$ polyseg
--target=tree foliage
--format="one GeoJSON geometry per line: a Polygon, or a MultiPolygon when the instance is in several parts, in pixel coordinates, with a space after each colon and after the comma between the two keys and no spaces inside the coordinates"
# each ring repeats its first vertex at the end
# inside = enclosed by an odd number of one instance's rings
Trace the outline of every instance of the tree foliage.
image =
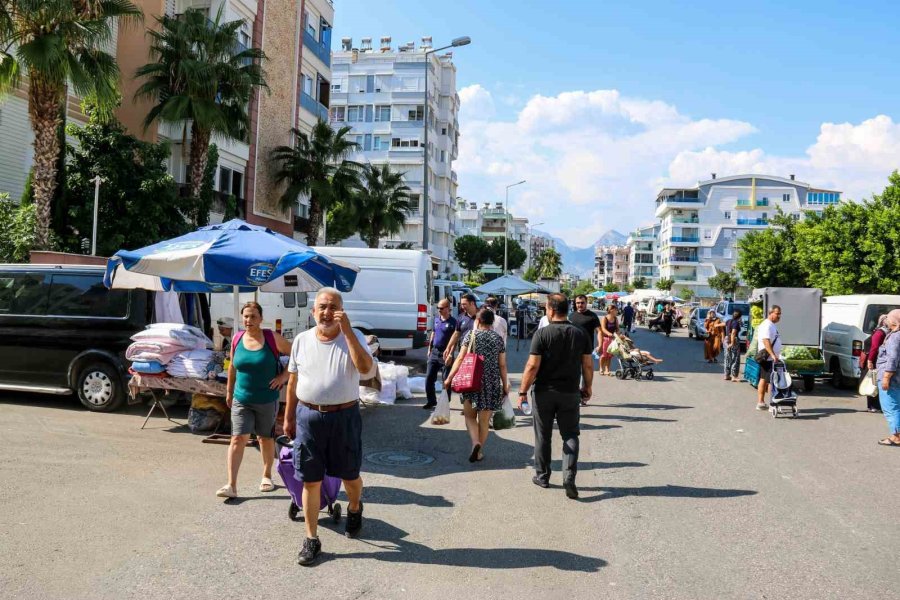
{"type": "Polygon", "coordinates": [[[675,283],[674,279],[670,278],[660,278],[656,284],[656,288],[663,291],[670,291],[675,283]]]}
{"type": "Polygon", "coordinates": [[[94,177],[98,175],[102,178],[99,200],[98,235],[98,255],[109,256],[121,248],[133,249],[186,233],[188,227],[181,209],[184,201],[178,196],[177,187],[166,166],[169,155],[168,145],[147,143],[125,133],[123,126],[114,120],[102,121],[91,113],[91,120],[83,129],[70,124],[68,133],[77,143],[68,146],[69,163],[67,171],[68,229],[61,233],[60,248],[72,252],[80,252],[82,239],[91,237],[93,223],[94,177]]]}
{"type": "Polygon", "coordinates": [[[722,271],[713,276],[708,279],[708,285],[722,296],[732,296],[739,285],[739,281],[737,277],[733,272],[727,271],[722,271]]]}
{"type": "Polygon", "coordinates": [[[576,295],[584,294],[585,295],[589,295],[596,291],[596,288],[593,284],[588,278],[579,282],[575,287],[573,291],[576,295]]]}
{"type": "Polygon", "coordinates": [[[603,285],[602,289],[608,293],[612,293],[620,291],[619,290],[619,285],[611,282],[603,285]]]}
{"type": "Polygon", "coordinates": [[[214,144],[210,144],[207,153],[207,159],[205,168],[204,168],[199,197],[191,204],[195,205],[190,208],[189,218],[193,225],[200,227],[208,225],[210,213],[213,205],[215,194],[214,185],[219,155],[217,146],[214,144]]]}
{"type": "Polygon", "coordinates": [[[523,278],[524,280],[534,283],[538,281],[539,275],[537,268],[535,266],[531,266],[524,271],[523,278]]]}
{"type": "Polygon", "coordinates": [[[751,231],[737,241],[738,256],[736,268],[744,282],[751,288],[775,286],[790,287],[803,287],[807,286],[806,275],[798,262],[796,242],[796,234],[797,222],[791,217],[782,213],[779,207],[777,216],[770,219],[772,227],[762,230],[751,231]]]}
{"type": "Polygon", "coordinates": [[[685,288],[678,293],[685,301],[690,301],[695,295],[695,291],[691,288],[685,288]]]}
{"type": "Polygon", "coordinates": [[[0,193],[0,262],[29,262],[29,253],[35,246],[35,228],[36,212],[34,203],[19,204],[9,199],[8,193],[0,193]]]}
{"type": "Polygon", "coordinates": [[[635,289],[646,289],[648,286],[648,282],[646,278],[642,276],[639,276],[632,281],[631,284],[635,289]]]}
{"type": "Polygon", "coordinates": [[[490,258],[491,251],[487,242],[478,236],[470,235],[465,235],[457,238],[454,243],[454,252],[457,262],[468,272],[470,280],[475,274],[490,258]]]}
{"type": "Polygon", "coordinates": [[[407,217],[415,207],[411,203],[410,188],[403,182],[403,173],[393,172],[387,163],[380,166],[368,164],[362,166],[361,174],[362,186],[356,193],[350,194],[330,210],[327,232],[329,240],[338,241],[357,233],[370,248],[377,248],[381,238],[399,233],[403,230],[407,217]]]}
{"type": "Polygon", "coordinates": [[[547,248],[541,252],[536,261],[536,268],[539,278],[546,279],[558,279],[562,273],[562,262],[561,255],[554,248],[547,248]]]}
{"type": "Polygon", "coordinates": [[[489,244],[490,250],[490,254],[489,258],[492,263],[502,268],[504,261],[504,241],[508,242],[507,253],[507,267],[509,271],[515,270],[521,267],[527,259],[527,253],[516,240],[503,238],[496,238],[489,244]]]}

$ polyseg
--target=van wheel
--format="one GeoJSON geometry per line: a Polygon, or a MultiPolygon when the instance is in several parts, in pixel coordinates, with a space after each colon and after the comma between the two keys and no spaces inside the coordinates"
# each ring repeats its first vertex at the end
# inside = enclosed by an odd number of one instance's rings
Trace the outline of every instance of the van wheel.
{"type": "Polygon", "coordinates": [[[842,373],[839,361],[836,358],[832,360],[830,367],[831,373],[831,385],[837,389],[841,389],[846,387],[846,380],[842,373]]]}
{"type": "Polygon", "coordinates": [[[76,392],[81,403],[89,410],[97,412],[111,412],[117,410],[124,404],[125,398],[124,391],[118,374],[115,368],[104,362],[94,362],[89,364],[80,370],[76,384],[76,392]]]}
{"type": "Polygon", "coordinates": [[[804,391],[808,393],[814,391],[815,381],[815,377],[811,375],[803,375],[803,385],[804,391]]]}

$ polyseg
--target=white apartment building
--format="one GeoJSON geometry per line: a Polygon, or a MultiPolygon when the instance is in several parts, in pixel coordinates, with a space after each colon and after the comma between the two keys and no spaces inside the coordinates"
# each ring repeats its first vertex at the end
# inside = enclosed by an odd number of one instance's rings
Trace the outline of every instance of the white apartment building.
{"type": "Polygon", "coordinates": [[[824,207],[841,202],[841,192],[815,188],[808,184],[795,180],[794,175],[784,178],[768,175],[738,175],[720,178],[713,174],[711,179],[699,182],[695,188],[667,188],[660,191],[656,200],[656,217],[660,219],[659,240],[659,277],[675,279],[674,293],[690,287],[698,297],[716,297],[717,293],[707,285],[708,279],[720,271],[734,271],[736,260],[736,241],[750,231],[769,227],[769,219],[777,213],[776,207],[800,220],[807,211],[821,212],[824,207]]]}
{"type": "Polygon", "coordinates": [[[455,239],[454,210],[457,179],[451,165],[458,155],[458,119],[459,99],[456,88],[456,68],[452,61],[452,53],[427,53],[432,47],[431,37],[424,37],[418,48],[411,42],[392,48],[390,37],[381,37],[379,47],[373,47],[372,38],[362,38],[357,48],[350,38],[342,38],[342,50],[332,54],[333,77],[331,84],[331,123],[334,128],[352,127],[351,137],[362,149],[350,157],[354,160],[379,165],[389,163],[393,170],[401,172],[420,207],[408,217],[405,229],[396,239],[384,240],[387,245],[410,241],[415,247],[422,248],[424,211],[428,211],[428,245],[436,272],[443,276],[457,272],[452,250],[455,239]],[[426,208],[422,203],[426,152],[429,204],[426,208]],[[428,145],[425,149],[425,99],[429,102],[428,145]]]}
{"type": "Polygon", "coordinates": [[[626,246],[595,246],[595,263],[592,275],[592,284],[596,287],[600,288],[608,284],[615,284],[623,288],[629,281],[630,247],[626,246]]]}
{"type": "MultiPolygon", "coordinates": [[[[516,217],[505,211],[502,202],[497,202],[493,205],[485,202],[480,210],[476,203],[457,198],[455,212],[455,238],[467,235],[472,235],[483,238],[489,243],[497,239],[502,240],[507,233],[507,226],[509,239],[518,243],[527,254],[530,245],[529,220],[524,217],[516,217]]],[[[490,263],[482,269],[484,273],[501,274],[503,264],[497,265],[490,263]]],[[[527,260],[520,268],[510,270],[511,274],[522,275],[529,264],[527,260]]]]}
{"type": "Polygon", "coordinates": [[[625,245],[629,248],[629,283],[633,283],[636,279],[641,278],[646,280],[648,288],[653,288],[659,279],[659,258],[658,243],[660,224],[638,228],[630,234],[625,245]]]}

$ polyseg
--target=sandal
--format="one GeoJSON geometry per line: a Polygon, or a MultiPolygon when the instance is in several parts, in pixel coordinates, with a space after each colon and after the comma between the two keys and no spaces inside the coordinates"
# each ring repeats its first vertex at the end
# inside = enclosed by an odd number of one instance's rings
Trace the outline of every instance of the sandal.
{"type": "Polygon", "coordinates": [[[900,447],[900,442],[897,442],[893,440],[889,437],[879,441],[878,443],[879,445],[888,446],[900,447]]]}
{"type": "Polygon", "coordinates": [[[259,492],[271,492],[275,490],[275,486],[271,478],[267,477],[263,477],[259,486],[259,492]]]}
{"type": "Polygon", "coordinates": [[[236,498],[237,496],[235,489],[230,485],[225,485],[216,492],[216,496],[222,498],[236,498]]]}
{"type": "Polygon", "coordinates": [[[478,457],[481,453],[481,444],[476,444],[473,448],[470,454],[469,458],[469,462],[472,463],[476,462],[478,459],[478,457]]]}

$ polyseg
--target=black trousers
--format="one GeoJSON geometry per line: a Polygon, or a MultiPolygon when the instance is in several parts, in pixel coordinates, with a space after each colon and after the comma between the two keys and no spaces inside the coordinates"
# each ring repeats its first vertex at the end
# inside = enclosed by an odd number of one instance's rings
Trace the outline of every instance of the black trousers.
{"type": "MultiPolygon", "coordinates": [[[[880,399],[878,395],[874,396],[867,396],[867,410],[881,410],[880,399]]],[[[867,367],[863,367],[861,370],[861,375],[858,381],[858,385],[865,378],[869,371],[867,367]]],[[[879,381],[876,385],[880,385],[879,381]]]]}
{"type": "Polygon", "coordinates": [[[580,392],[565,393],[535,390],[534,398],[533,417],[535,436],[535,465],[536,477],[548,483],[551,472],[551,445],[554,421],[556,422],[563,442],[563,457],[562,464],[564,481],[574,481],[576,475],[579,450],[580,392]]]}
{"type": "MultiPolygon", "coordinates": [[[[428,405],[436,405],[436,399],[435,384],[439,374],[443,382],[452,367],[452,363],[449,365],[445,365],[442,355],[442,351],[433,348],[427,362],[426,379],[425,388],[426,386],[426,396],[428,405]]],[[[451,391],[447,388],[448,398],[451,391]]]]}

